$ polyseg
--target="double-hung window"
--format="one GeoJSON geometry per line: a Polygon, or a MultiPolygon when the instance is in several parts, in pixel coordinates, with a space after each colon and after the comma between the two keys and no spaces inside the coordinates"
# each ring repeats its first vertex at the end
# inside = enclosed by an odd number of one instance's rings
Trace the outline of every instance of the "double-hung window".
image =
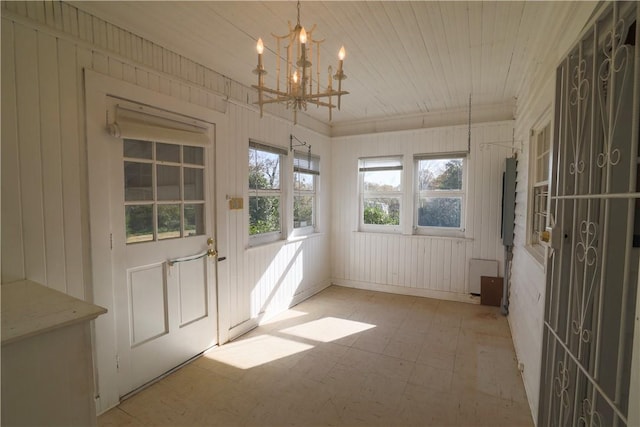
{"type": "Polygon", "coordinates": [[[464,231],[465,189],[465,163],[466,158],[464,154],[448,154],[435,156],[429,155],[415,156],[416,188],[415,225],[418,232],[426,234],[440,234],[452,231],[464,231]]]}
{"type": "Polygon", "coordinates": [[[532,196],[531,205],[531,220],[530,241],[532,248],[542,255],[544,250],[540,244],[540,233],[545,230],[547,219],[547,206],[549,187],[549,170],[551,147],[551,128],[550,123],[543,128],[532,133],[531,142],[531,156],[532,160],[531,167],[531,192],[532,196]]]}
{"type": "Polygon", "coordinates": [[[294,182],[293,217],[294,229],[303,230],[312,232],[316,224],[316,196],[320,172],[319,168],[320,158],[307,153],[294,152],[294,158],[293,174],[294,182]]]}
{"type": "Polygon", "coordinates": [[[400,226],[402,191],[402,180],[403,166],[401,156],[396,157],[374,158],[362,158],[359,162],[361,201],[360,227],[363,231],[372,230],[400,231],[400,226]]]}
{"type": "Polygon", "coordinates": [[[269,146],[250,140],[249,145],[249,233],[251,240],[255,244],[278,240],[282,235],[282,205],[283,195],[281,171],[282,160],[287,153],[284,149],[269,146]]]}

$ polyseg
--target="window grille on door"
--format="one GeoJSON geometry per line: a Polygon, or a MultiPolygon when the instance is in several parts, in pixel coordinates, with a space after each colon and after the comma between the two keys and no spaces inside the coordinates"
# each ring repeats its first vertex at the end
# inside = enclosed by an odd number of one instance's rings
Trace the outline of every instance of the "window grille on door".
{"type": "Polygon", "coordinates": [[[638,11],[636,2],[611,2],[557,69],[555,121],[550,213],[547,225],[552,230],[551,249],[548,263],[538,426],[626,426],[629,406],[629,390],[639,253],[633,244],[636,201],[638,197],[636,180],[638,164],[639,83],[637,78],[638,52],[636,29],[638,11]]]}

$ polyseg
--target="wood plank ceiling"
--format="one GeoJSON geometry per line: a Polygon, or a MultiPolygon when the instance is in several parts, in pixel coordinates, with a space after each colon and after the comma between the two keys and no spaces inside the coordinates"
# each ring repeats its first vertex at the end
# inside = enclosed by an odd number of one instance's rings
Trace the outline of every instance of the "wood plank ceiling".
{"type": "MultiPolygon", "coordinates": [[[[467,108],[469,95],[477,107],[515,103],[528,71],[540,63],[548,46],[553,43],[568,16],[581,5],[571,2],[499,2],[303,1],[301,5],[301,24],[307,28],[317,23],[314,38],[323,39],[321,71],[337,63],[337,52],[343,43],[346,49],[345,71],[348,76],[344,86],[351,94],[343,99],[341,112],[334,112],[334,124],[422,114],[467,108]]],[[[291,1],[195,1],[140,1],[96,2],[73,2],[77,7],[183,55],[247,86],[255,83],[256,77],[251,71],[257,64],[256,41],[261,36],[265,43],[265,66],[269,72],[267,83],[274,86],[276,48],[272,33],[281,35],[287,32],[288,20],[295,26],[296,4],[291,1]]],[[[328,120],[327,110],[310,107],[309,114],[324,121],[328,120]]],[[[321,84],[325,84],[326,77],[321,77],[321,84]]]]}

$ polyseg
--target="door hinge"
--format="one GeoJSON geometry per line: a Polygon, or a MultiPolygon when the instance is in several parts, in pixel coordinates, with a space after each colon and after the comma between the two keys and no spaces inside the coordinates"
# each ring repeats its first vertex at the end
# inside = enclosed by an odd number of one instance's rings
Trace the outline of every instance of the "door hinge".
{"type": "Polygon", "coordinates": [[[116,365],[117,371],[119,371],[120,365],[120,360],[119,355],[116,355],[116,365]]]}
{"type": "Polygon", "coordinates": [[[113,247],[113,235],[114,234],[110,233],[110,248],[112,251],[113,247]]]}

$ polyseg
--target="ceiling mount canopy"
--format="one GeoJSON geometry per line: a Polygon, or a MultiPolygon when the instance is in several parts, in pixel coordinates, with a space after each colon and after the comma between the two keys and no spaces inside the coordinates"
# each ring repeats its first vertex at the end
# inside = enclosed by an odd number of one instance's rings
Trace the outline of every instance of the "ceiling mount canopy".
{"type": "Polygon", "coordinates": [[[329,120],[332,120],[332,108],[340,108],[341,96],[349,93],[342,90],[342,81],[347,77],[343,70],[343,63],[345,55],[344,45],[339,51],[337,72],[333,74],[332,66],[328,66],[326,87],[321,87],[320,54],[320,44],[325,40],[313,40],[314,25],[308,32],[300,23],[300,1],[297,5],[297,25],[292,29],[290,21],[288,34],[281,36],[272,34],[276,41],[276,88],[270,88],[265,85],[264,77],[267,73],[264,67],[263,61],[264,43],[260,37],[257,42],[258,62],[257,66],[253,71],[258,77],[258,84],[252,86],[258,90],[258,101],[254,103],[260,105],[260,113],[262,118],[264,104],[281,103],[294,110],[294,123],[297,123],[297,110],[306,110],[308,104],[325,107],[329,109],[329,120]],[[337,81],[338,89],[333,89],[333,80],[337,81]],[[315,56],[315,69],[311,61],[315,56]],[[284,64],[285,70],[280,69],[284,64]],[[281,50],[285,50],[284,57],[281,50]]]}

